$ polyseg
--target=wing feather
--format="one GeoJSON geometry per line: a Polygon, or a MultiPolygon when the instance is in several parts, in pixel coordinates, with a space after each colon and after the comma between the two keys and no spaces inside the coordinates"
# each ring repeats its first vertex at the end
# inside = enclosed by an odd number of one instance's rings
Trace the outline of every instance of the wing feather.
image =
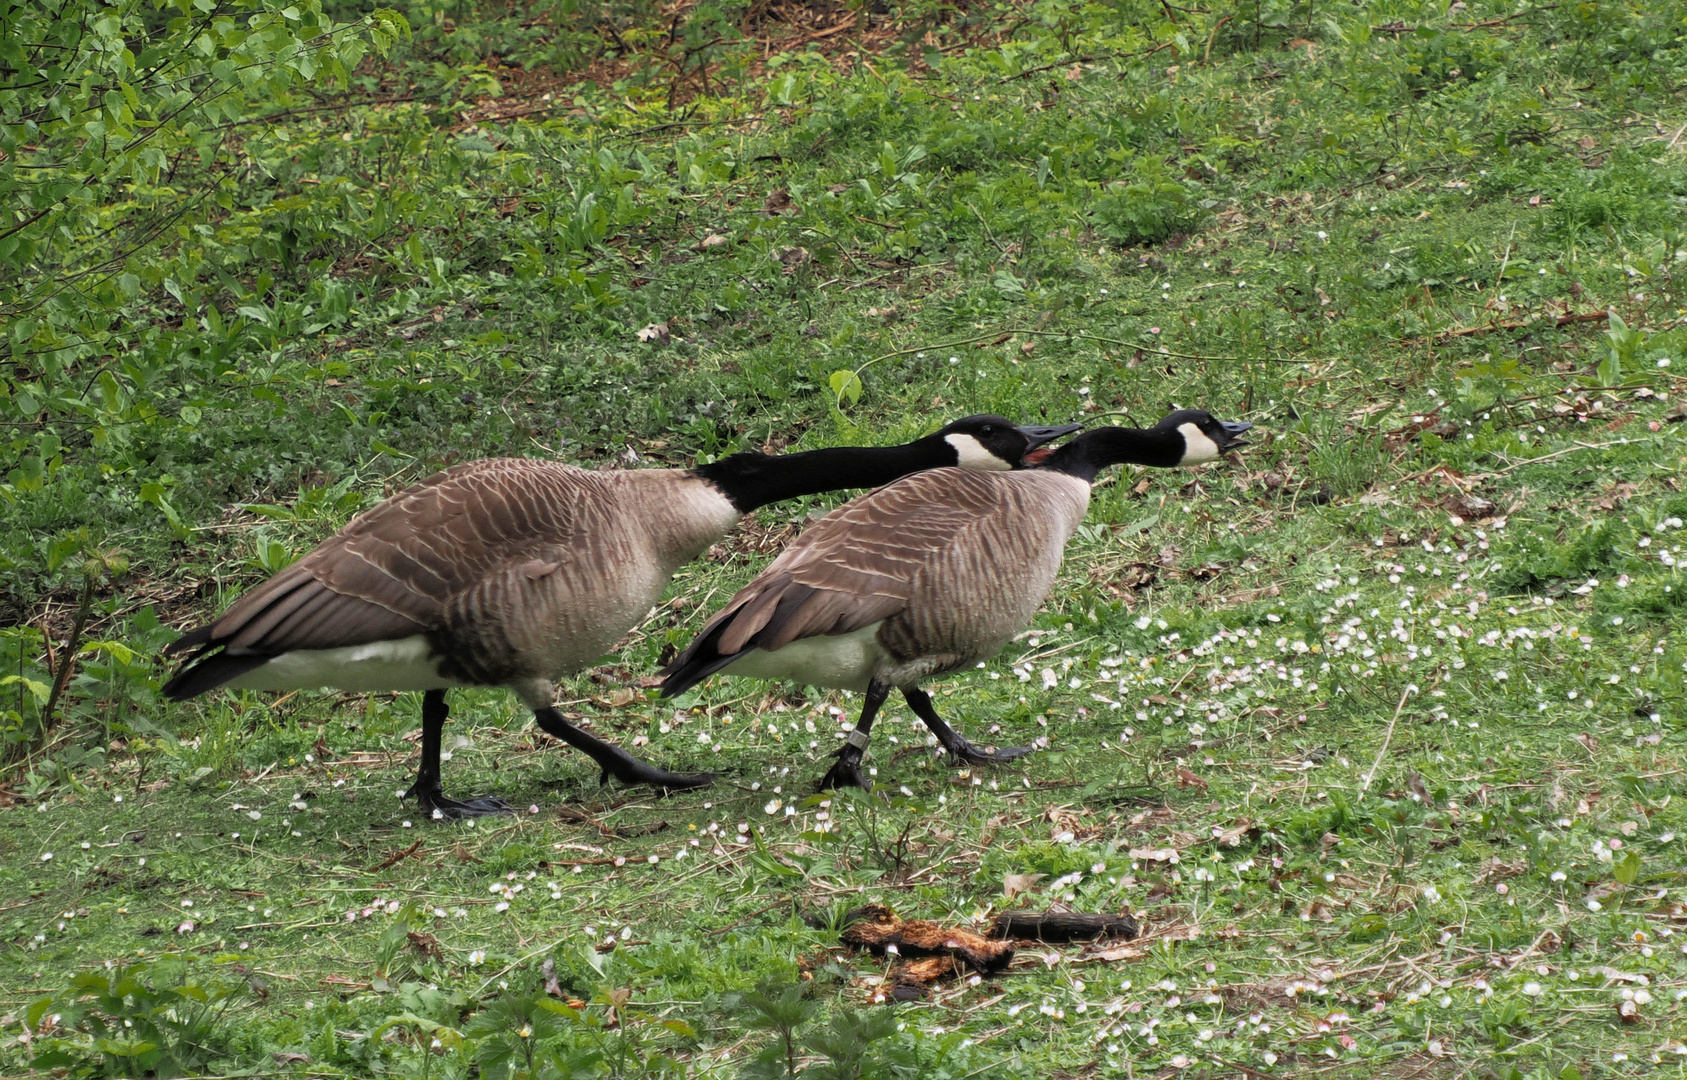
{"type": "Polygon", "coordinates": [[[699,637],[668,667],[663,693],[669,696],[682,692],[748,649],[776,650],[802,638],[849,633],[903,615],[922,572],[979,522],[1002,510],[1004,494],[999,476],[960,469],[937,469],[909,476],[845,504],[806,531],[707,623],[699,637]]]}

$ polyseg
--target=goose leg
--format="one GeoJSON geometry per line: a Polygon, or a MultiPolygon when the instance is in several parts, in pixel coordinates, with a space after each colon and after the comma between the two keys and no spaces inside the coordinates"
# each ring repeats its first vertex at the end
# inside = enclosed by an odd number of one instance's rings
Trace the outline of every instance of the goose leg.
{"type": "Polygon", "coordinates": [[[905,687],[902,692],[910,707],[938,739],[941,746],[949,753],[953,764],[982,764],[1007,762],[1029,753],[1033,747],[1026,746],[981,750],[947,725],[938,715],[928,694],[916,687],[905,687]]]}
{"type": "Polygon", "coordinates": [[[423,813],[436,820],[454,819],[512,812],[511,805],[494,796],[484,796],[466,800],[455,800],[444,795],[441,786],[441,742],[442,730],[449,713],[444,690],[425,691],[422,710],[423,730],[421,761],[415,781],[403,797],[415,796],[423,813]]]}
{"type": "Polygon", "coordinates": [[[669,790],[682,790],[707,786],[715,777],[714,773],[681,774],[659,769],[636,758],[614,745],[599,739],[571,724],[553,706],[535,709],[535,720],[543,730],[588,755],[598,764],[601,770],[600,785],[613,778],[627,784],[642,784],[669,790]]]}
{"type": "Polygon", "coordinates": [[[855,787],[870,791],[873,783],[863,775],[860,767],[876,715],[886,700],[891,689],[889,685],[874,680],[869,682],[861,715],[843,747],[836,755],[838,759],[819,783],[818,790],[823,791],[847,787],[855,787]]]}

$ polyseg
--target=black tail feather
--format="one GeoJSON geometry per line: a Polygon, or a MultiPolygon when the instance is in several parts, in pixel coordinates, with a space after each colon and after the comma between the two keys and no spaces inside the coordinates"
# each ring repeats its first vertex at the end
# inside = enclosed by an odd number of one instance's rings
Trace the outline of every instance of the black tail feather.
{"type": "Polygon", "coordinates": [[[164,647],[165,654],[171,655],[192,649],[200,648],[209,644],[215,623],[210,623],[191,630],[164,647]]]}
{"type": "Polygon", "coordinates": [[[268,662],[272,657],[265,655],[230,655],[224,651],[195,660],[181,670],[163,686],[162,693],[171,700],[186,700],[222,685],[235,678],[268,662]]]}
{"type": "Polygon", "coordinates": [[[726,619],[706,631],[659,673],[667,676],[661,688],[661,697],[672,698],[695,686],[713,674],[728,666],[748,649],[722,657],[717,648],[719,639],[730,619],[726,619]]]}

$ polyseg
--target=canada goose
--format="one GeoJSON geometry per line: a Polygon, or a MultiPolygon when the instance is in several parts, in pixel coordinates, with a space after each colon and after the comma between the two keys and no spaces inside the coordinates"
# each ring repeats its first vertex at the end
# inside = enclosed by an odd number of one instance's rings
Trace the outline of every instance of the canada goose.
{"type": "Polygon", "coordinates": [[[957,764],[1009,761],[1030,749],[980,750],[942,721],[919,682],[990,658],[1027,624],[1052,587],[1066,543],[1086,513],[1091,483],[1101,469],[1120,462],[1170,467],[1211,461],[1239,444],[1250,423],[1217,421],[1204,411],[1182,410],[1146,430],[1111,427],[1089,431],[1053,451],[1038,451],[1039,468],[990,474],[941,469],[914,475],[850,501],[804,533],[722,609],[668,668],[662,695],[675,696],[717,672],[866,692],[861,716],[820,787],[868,786],[859,769],[873,722],[892,688],[898,689],[957,764]]]}
{"type": "Polygon", "coordinates": [[[436,819],[507,811],[499,798],[449,799],[440,787],[440,735],[447,716],[446,688],[473,685],[506,685],[532,709],[539,727],[594,758],[607,778],[677,789],[708,783],[712,774],[684,775],[657,769],[572,725],[553,707],[553,679],[591,665],[646,615],[676,570],[723,536],[744,513],[771,502],[829,490],[878,485],[927,467],[1011,470],[1031,450],[1078,427],[1018,427],[998,416],[977,414],[903,446],[825,449],[781,456],[744,452],[692,469],[589,471],[560,463],[522,459],[491,459],[453,466],[369,510],[233,605],[224,615],[171,643],[166,652],[188,654],[188,662],[162,689],[169,699],[185,700],[219,686],[264,690],[328,687],[359,692],[424,691],[421,763],[410,794],[436,819]]]}

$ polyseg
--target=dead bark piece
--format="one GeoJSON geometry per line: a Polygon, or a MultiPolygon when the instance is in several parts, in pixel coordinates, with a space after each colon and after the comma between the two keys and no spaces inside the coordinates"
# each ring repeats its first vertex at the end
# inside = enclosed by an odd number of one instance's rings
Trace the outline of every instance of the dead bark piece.
{"type": "Polygon", "coordinates": [[[888,984],[886,999],[902,1002],[924,999],[930,986],[940,981],[958,976],[961,972],[954,957],[943,955],[912,960],[898,969],[888,984]]]}
{"type": "Polygon", "coordinates": [[[840,937],[844,944],[853,948],[865,949],[880,955],[889,952],[908,958],[931,957],[952,957],[985,974],[993,974],[1007,967],[1014,955],[1014,947],[1007,942],[990,940],[968,930],[946,927],[926,920],[903,920],[888,908],[881,905],[868,905],[858,911],[862,917],[845,928],[840,937]]]}
{"type": "Polygon", "coordinates": [[[1138,922],[1128,915],[1118,916],[1072,912],[1052,912],[1039,913],[1017,911],[998,914],[989,932],[989,937],[1032,940],[1044,942],[1065,942],[1114,937],[1130,940],[1139,934],[1138,922]]]}

